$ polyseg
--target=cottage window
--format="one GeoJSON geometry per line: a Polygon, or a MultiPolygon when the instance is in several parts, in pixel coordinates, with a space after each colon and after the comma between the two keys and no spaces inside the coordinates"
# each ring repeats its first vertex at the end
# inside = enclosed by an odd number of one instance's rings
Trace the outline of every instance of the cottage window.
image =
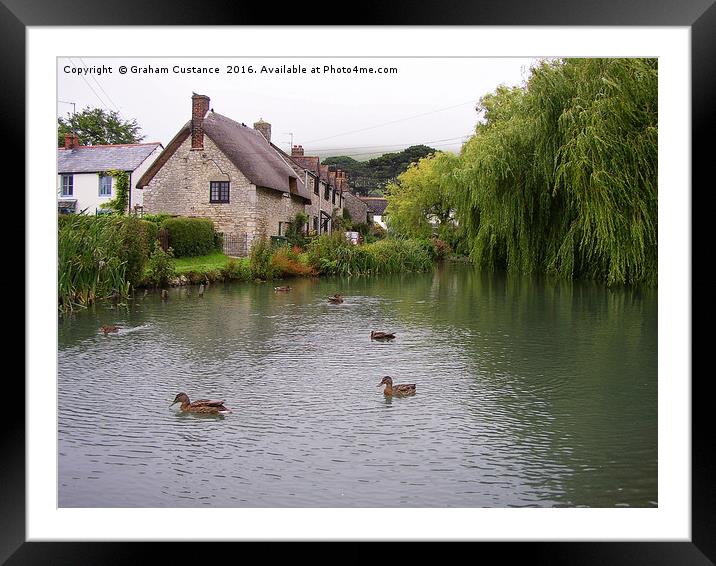
{"type": "Polygon", "coordinates": [[[314,194],[319,195],[319,188],[316,179],[312,178],[310,178],[310,183],[312,186],[314,194]]]}
{"type": "Polygon", "coordinates": [[[61,180],[61,196],[73,196],[73,175],[62,175],[61,180]]]}
{"type": "Polygon", "coordinates": [[[336,191],[334,190],[332,194],[332,204],[336,205],[336,191]]]}
{"type": "Polygon", "coordinates": [[[228,181],[210,181],[210,203],[229,203],[229,193],[230,193],[228,181]]]}
{"type": "Polygon", "coordinates": [[[324,193],[324,198],[325,200],[329,200],[330,190],[330,188],[326,183],[324,193]]]}
{"type": "Polygon", "coordinates": [[[99,196],[111,196],[112,182],[112,177],[107,175],[99,175],[99,196]]]}

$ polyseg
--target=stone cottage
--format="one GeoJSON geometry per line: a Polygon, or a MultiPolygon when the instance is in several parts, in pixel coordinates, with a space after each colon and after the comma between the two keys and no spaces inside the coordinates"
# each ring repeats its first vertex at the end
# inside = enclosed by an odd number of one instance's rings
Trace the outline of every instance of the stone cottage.
{"type": "Polygon", "coordinates": [[[184,125],[137,183],[137,187],[144,191],[143,205],[145,213],[163,213],[191,217],[204,217],[213,219],[217,231],[224,232],[226,238],[239,239],[243,244],[241,252],[246,253],[254,239],[263,236],[283,235],[287,224],[300,212],[305,212],[311,204],[313,192],[306,187],[307,173],[271,142],[271,125],[261,120],[250,127],[214,112],[210,107],[210,98],[195,93],[192,97],[191,120],[184,125]]]}
{"type": "Polygon", "coordinates": [[[346,172],[331,166],[321,165],[319,156],[306,156],[303,147],[295,144],[292,148],[291,159],[307,172],[307,185],[314,195],[311,205],[307,205],[306,212],[309,216],[309,222],[314,232],[319,233],[330,232],[332,228],[332,218],[334,214],[343,216],[345,210],[353,221],[363,223],[368,222],[368,214],[367,205],[351,192],[346,172]]]}

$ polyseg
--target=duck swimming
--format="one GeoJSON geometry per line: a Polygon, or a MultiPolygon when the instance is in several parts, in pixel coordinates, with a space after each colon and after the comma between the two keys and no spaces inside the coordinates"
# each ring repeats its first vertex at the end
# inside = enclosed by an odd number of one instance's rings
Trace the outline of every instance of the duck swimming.
{"type": "Polygon", "coordinates": [[[384,396],[406,396],[415,394],[416,390],[416,384],[401,384],[393,385],[392,378],[386,375],[378,385],[378,387],[385,385],[384,396]]]}
{"type": "Polygon", "coordinates": [[[170,407],[177,403],[181,403],[180,408],[181,412],[186,412],[210,414],[224,414],[231,413],[231,410],[225,407],[222,400],[209,400],[203,399],[191,402],[187,394],[182,392],[177,394],[174,401],[170,406],[170,407]]]}
{"type": "Polygon", "coordinates": [[[382,332],[376,331],[371,331],[371,340],[391,340],[395,338],[395,334],[393,333],[382,332]]]}
{"type": "Polygon", "coordinates": [[[103,335],[107,335],[109,333],[115,333],[119,331],[119,326],[117,325],[102,325],[99,330],[105,334],[103,335]]]}
{"type": "Polygon", "coordinates": [[[329,297],[328,296],[328,301],[335,304],[339,304],[344,302],[342,295],[338,294],[334,294],[333,296],[329,297]]]}
{"type": "Polygon", "coordinates": [[[288,292],[292,290],[291,286],[276,286],[278,287],[274,287],[274,291],[281,292],[288,292]]]}

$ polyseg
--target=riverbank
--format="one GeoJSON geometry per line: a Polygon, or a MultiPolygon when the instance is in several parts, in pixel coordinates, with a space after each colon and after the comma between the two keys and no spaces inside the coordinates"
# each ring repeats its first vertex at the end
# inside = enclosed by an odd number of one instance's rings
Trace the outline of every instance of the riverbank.
{"type": "MultiPolygon", "coordinates": [[[[174,259],[166,274],[166,285],[172,287],[230,281],[262,281],[301,277],[315,277],[336,275],[351,276],[375,274],[390,274],[406,272],[424,272],[432,269],[436,261],[444,259],[447,255],[444,247],[429,240],[387,239],[360,246],[351,245],[340,235],[331,235],[314,239],[304,248],[293,246],[272,247],[266,243],[258,243],[254,246],[250,257],[240,258],[229,257],[218,251],[202,256],[174,259]]],[[[136,288],[148,288],[157,287],[157,277],[152,275],[148,266],[143,277],[136,288]]]]}

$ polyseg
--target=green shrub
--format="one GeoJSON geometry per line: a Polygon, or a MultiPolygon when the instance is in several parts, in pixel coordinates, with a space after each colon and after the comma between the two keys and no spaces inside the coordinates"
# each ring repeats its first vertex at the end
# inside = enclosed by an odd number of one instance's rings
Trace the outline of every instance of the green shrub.
{"type": "Polygon", "coordinates": [[[305,228],[308,221],[308,215],[302,212],[298,212],[294,218],[288,225],[285,236],[288,244],[303,247],[306,243],[306,237],[305,228]]]}
{"type": "Polygon", "coordinates": [[[250,252],[250,270],[252,278],[265,280],[272,279],[275,275],[275,269],[271,262],[273,251],[271,243],[267,237],[262,237],[253,241],[250,252]]]}
{"type": "Polygon", "coordinates": [[[227,280],[247,281],[251,279],[251,270],[247,262],[243,260],[238,260],[230,257],[225,266],[221,271],[223,276],[227,280]]]}
{"type": "Polygon", "coordinates": [[[172,215],[163,213],[158,214],[144,214],[142,217],[143,220],[150,222],[157,225],[157,227],[161,227],[162,224],[166,219],[174,217],[172,215]]]}
{"type": "Polygon", "coordinates": [[[215,247],[214,228],[213,220],[205,218],[193,218],[177,217],[175,218],[168,218],[163,221],[162,226],[167,230],[169,238],[169,244],[173,249],[176,257],[184,257],[205,255],[211,252],[215,247]]]}
{"type": "Polygon", "coordinates": [[[148,280],[157,287],[166,287],[171,279],[176,276],[176,270],[175,263],[173,259],[174,255],[171,247],[165,252],[160,245],[156,244],[148,262],[148,280]]]}
{"type": "Polygon", "coordinates": [[[221,232],[214,232],[214,249],[218,251],[223,251],[224,247],[224,234],[221,232]]]}
{"type": "Polygon", "coordinates": [[[130,216],[121,219],[118,224],[119,236],[121,240],[120,255],[121,259],[126,262],[126,279],[132,286],[136,286],[143,276],[144,269],[156,238],[156,228],[152,223],[130,216]]]}

